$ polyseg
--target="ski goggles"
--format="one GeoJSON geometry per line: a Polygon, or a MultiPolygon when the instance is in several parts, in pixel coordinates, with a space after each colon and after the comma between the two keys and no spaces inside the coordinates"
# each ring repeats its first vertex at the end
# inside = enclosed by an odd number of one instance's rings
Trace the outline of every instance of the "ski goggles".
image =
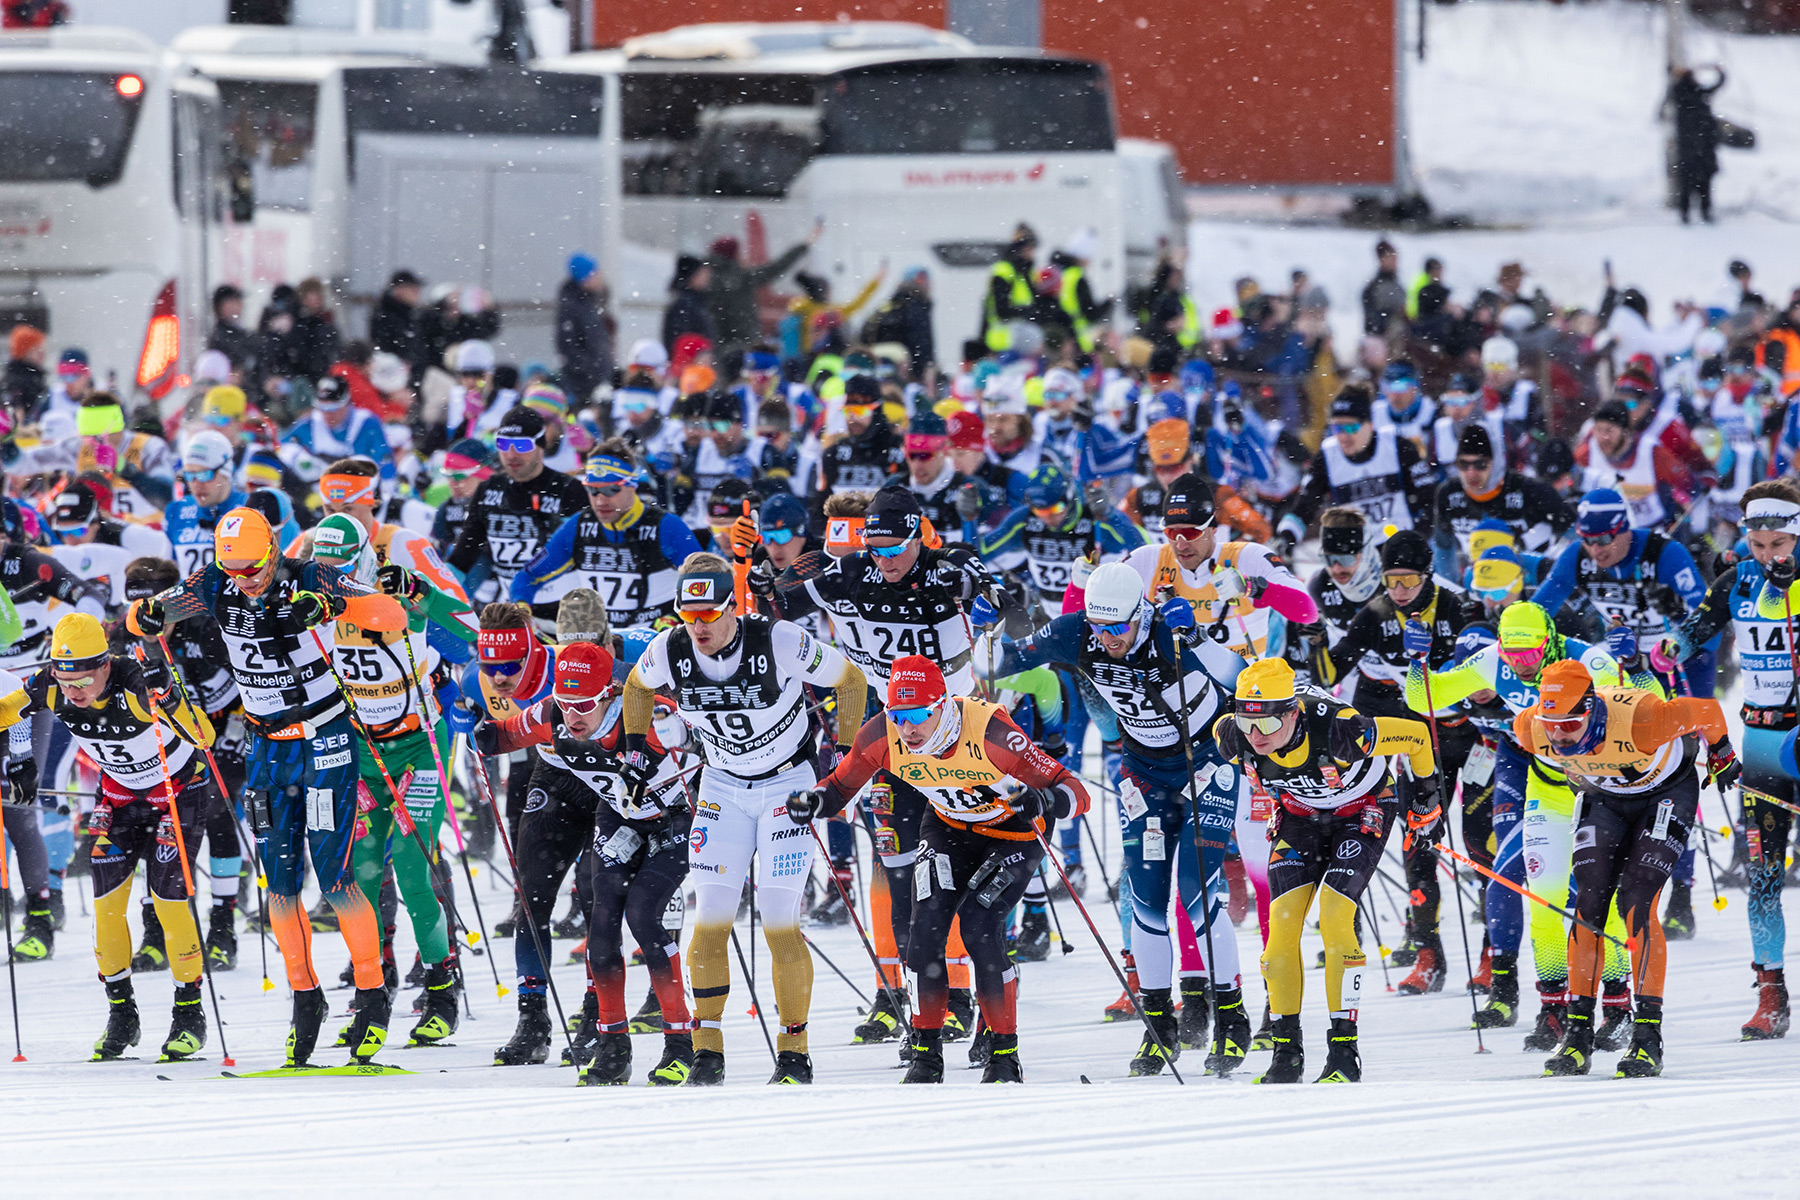
{"type": "Polygon", "coordinates": [[[846,417],[867,418],[872,416],[877,406],[872,403],[844,403],[843,412],[846,417]]]}
{"type": "Polygon", "coordinates": [[[609,498],[620,494],[628,485],[619,483],[603,484],[596,484],[590,483],[585,485],[585,490],[590,497],[596,496],[609,498]]]}
{"type": "Polygon", "coordinates": [[[1589,546],[1604,546],[1609,545],[1619,537],[1629,531],[1622,529],[1617,531],[1598,533],[1582,533],[1579,538],[1583,544],[1589,546]]]}
{"type": "Polygon", "coordinates": [[[81,689],[93,685],[96,681],[95,676],[89,675],[78,678],[71,678],[62,673],[60,669],[53,667],[51,674],[53,680],[59,687],[81,689]]]}
{"type": "Polygon", "coordinates": [[[1247,733],[1253,732],[1266,736],[1273,736],[1279,732],[1285,718],[1285,712],[1272,715],[1259,716],[1244,714],[1235,714],[1233,718],[1240,730],[1247,733]]]}
{"type": "Polygon", "coordinates": [[[1503,585],[1491,587],[1471,586],[1471,592],[1477,599],[1498,604],[1516,595],[1518,590],[1516,577],[1513,582],[1503,585]]]}
{"type": "Polygon", "coordinates": [[[1540,713],[1538,719],[1549,729],[1563,733],[1573,733],[1579,731],[1591,714],[1591,708],[1583,707],[1581,711],[1559,717],[1545,716],[1540,713]]]}
{"type": "Polygon", "coordinates": [[[268,551],[258,560],[251,565],[240,567],[227,566],[222,560],[218,562],[220,569],[229,577],[236,579],[246,579],[253,578],[267,568],[272,559],[273,551],[268,551]]]}
{"type": "Polygon", "coordinates": [[[938,704],[924,706],[896,709],[889,709],[889,715],[896,724],[904,726],[914,726],[924,724],[938,709],[938,704]]]}
{"type": "Polygon", "coordinates": [[[1547,646],[1509,648],[1501,645],[1498,652],[1501,658],[1516,674],[1525,679],[1535,678],[1540,672],[1547,654],[1547,646]]]}
{"type": "Polygon", "coordinates": [[[727,614],[728,610],[724,607],[708,609],[685,609],[679,610],[678,615],[683,622],[690,625],[695,624],[710,624],[717,621],[727,614]]]}
{"type": "Polygon", "coordinates": [[[53,525],[52,528],[59,538],[66,539],[85,537],[93,526],[88,523],[75,525],[53,525]]]}
{"type": "Polygon", "coordinates": [[[1032,507],[1032,513],[1045,523],[1053,525],[1059,524],[1066,516],[1068,512],[1068,504],[1060,503],[1055,505],[1043,507],[1032,507]]]}
{"type": "Polygon", "coordinates": [[[1365,423],[1360,421],[1345,421],[1343,422],[1331,422],[1329,426],[1329,432],[1340,435],[1355,435],[1363,429],[1365,423]]]}
{"type": "Polygon", "coordinates": [[[518,453],[528,453],[540,446],[540,437],[500,436],[495,439],[496,451],[518,453]]]}
{"type": "Polygon", "coordinates": [[[1459,458],[1455,460],[1456,471],[1464,473],[1475,472],[1486,474],[1491,469],[1492,463],[1491,458],[1459,458]]]}
{"type": "Polygon", "coordinates": [[[1382,578],[1384,587],[1390,590],[1396,590],[1416,588],[1421,587],[1426,578],[1424,574],[1414,571],[1397,571],[1395,572],[1384,572],[1382,578]]]}
{"type": "Polygon", "coordinates": [[[893,546],[885,547],[866,546],[868,553],[878,558],[891,559],[899,557],[913,542],[910,538],[893,546]]]}

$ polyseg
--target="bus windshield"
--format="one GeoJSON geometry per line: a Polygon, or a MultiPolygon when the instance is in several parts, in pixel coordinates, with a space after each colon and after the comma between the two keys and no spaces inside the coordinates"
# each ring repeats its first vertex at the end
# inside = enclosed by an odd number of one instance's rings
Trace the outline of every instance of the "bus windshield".
{"type": "Polygon", "coordinates": [[[84,181],[93,188],[115,183],[122,174],[145,88],[143,78],[133,75],[55,71],[0,72],[0,183],[84,181]]]}
{"type": "Polygon", "coordinates": [[[822,154],[844,155],[1035,153],[1114,150],[1115,136],[1105,71],[1098,64],[1074,61],[1015,59],[946,59],[879,65],[843,71],[824,94],[822,154]]]}

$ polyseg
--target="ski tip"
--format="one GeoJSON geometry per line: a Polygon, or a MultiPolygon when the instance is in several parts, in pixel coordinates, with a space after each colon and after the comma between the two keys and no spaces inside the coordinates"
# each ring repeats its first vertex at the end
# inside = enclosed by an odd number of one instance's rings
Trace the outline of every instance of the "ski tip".
{"type": "Polygon", "coordinates": [[[1092,1082],[1086,1074],[1081,1074],[1079,1077],[1081,1084],[1091,1084],[1092,1082]]]}

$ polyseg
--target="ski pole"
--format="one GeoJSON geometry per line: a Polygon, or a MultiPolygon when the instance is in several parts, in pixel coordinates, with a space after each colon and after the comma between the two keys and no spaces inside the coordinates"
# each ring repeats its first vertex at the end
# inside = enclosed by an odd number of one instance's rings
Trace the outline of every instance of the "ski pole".
{"type": "MultiPolygon", "coordinates": [[[[159,763],[185,889],[187,903],[198,939],[199,922],[192,871],[186,848],[181,816],[161,734],[161,711],[152,698],[149,717],[158,752],[159,763]]],[[[237,1065],[230,1054],[205,948],[202,942],[199,947],[201,973],[206,983],[219,1035],[222,1066],[228,1067],[237,1065]]],[[[223,792],[223,782],[214,777],[214,785],[223,792]]],[[[144,662],[141,644],[137,647],[139,662],[144,662]]],[[[171,660],[171,675],[175,672],[171,660]]]]}
{"type": "Polygon", "coordinates": [[[825,962],[829,969],[848,985],[862,1003],[861,1014],[865,1014],[872,1005],[871,1001],[849,977],[803,932],[802,937],[812,953],[825,962]]]}
{"type": "Polygon", "coordinates": [[[1380,930],[1374,903],[1366,894],[1358,899],[1358,903],[1367,914],[1377,942],[1378,958],[1383,971],[1385,989],[1390,993],[1394,991],[1387,962],[1387,946],[1380,930]]]}
{"type": "Polygon", "coordinates": [[[773,1062],[779,1070],[779,1060],[777,1051],[767,1026],[766,1017],[756,996],[754,977],[747,964],[734,923],[730,931],[731,941],[740,965],[740,969],[744,971],[753,1006],[755,1012],[773,1062]]]}
{"type": "Polygon", "coordinates": [[[23,1053],[16,981],[16,966],[14,960],[14,946],[11,925],[11,895],[7,861],[8,851],[4,822],[0,820],[0,908],[4,909],[2,919],[4,924],[9,982],[9,991],[15,1035],[15,1052],[14,1063],[27,1062],[26,1057],[23,1053]]]}
{"type": "Polygon", "coordinates": [[[1073,948],[1064,934],[1060,921],[1060,917],[1055,907],[1048,878],[1041,861],[1038,866],[1038,875],[1045,888],[1045,903],[1054,923],[1058,939],[1062,949],[1062,954],[1066,955],[1073,952],[1073,948]]]}
{"type": "Polygon", "coordinates": [[[478,779],[496,823],[500,839],[514,874],[514,888],[527,929],[545,974],[545,982],[572,1058],[574,1053],[572,1038],[554,981],[552,968],[524,889],[515,854],[506,825],[505,814],[498,809],[491,781],[481,755],[477,752],[473,754],[478,779]]]}
{"type": "MultiPolygon", "coordinates": [[[[1176,735],[1181,739],[1186,759],[1186,788],[1201,890],[1202,920],[1206,959],[1206,987],[1209,1012],[1218,1013],[1216,970],[1218,961],[1215,955],[1212,924],[1213,888],[1200,830],[1201,814],[1194,770],[1192,737],[1189,726],[1192,718],[1185,695],[1185,670],[1181,661],[1185,653],[1184,640],[1179,632],[1171,627],[1170,631],[1176,654],[1174,668],[1180,717],[1176,735]]],[[[1223,1062],[1223,1022],[1214,1021],[1213,1056],[1223,1062]]],[[[1155,621],[1155,610],[1144,619],[1155,621]]],[[[1062,873],[1060,862],[1056,868],[1062,873]]]]}
{"type": "MultiPolygon", "coordinates": [[[[863,947],[877,976],[881,990],[885,994],[897,1017],[907,1030],[907,1037],[910,1044],[912,1032],[905,1005],[881,966],[859,913],[834,871],[831,878],[852,919],[863,947]]],[[[821,852],[829,859],[829,850],[815,822],[807,822],[813,837],[821,852]]]]}
{"type": "Polygon", "coordinates": [[[1594,926],[1571,909],[1558,905],[1447,847],[1446,852],[1484,876],[1514,891],[1522,897],[1558,914],[1623,949],[1628,949],[1627,944],[1614,936],[1594,926]]]}
{"type": "MultiPolygon", "coordinates": [[[[1434,760],[1441,785],[1445,772],[1445,765],[1442,757],[1430,682],[1431,670],[1428,651],[1425,659],[1419,663],[1423,679],[1427,709],[1427,721],[1431,739],[1434,760]]],[[[1457,903],[1458,922],[1465,955],[1465,963],[1470,979],[1475,976],[1468,934],[1468,926],[1464,909],[1464,899],[1460,881],[1453,878],[1453,888],[1457,903]]],[[[1472,1019],[1478,1042],[1478,1054],[1488,1053],[1479,1023],[1479,1008],[1473,991],[1469,991],[1472,1019]]],[[[1440,799],[1439,819],[1443,824],[1445,840],[1451,853],[1455,855],[1449,831],[1449,822],[1440,799]]],[[[1435,845],[1427,844],[1422,851],[1435,855],[1435,845]]]]}
{"type": "MultiPolygon", "coordinates": [[[[1175,1065],[1175,1061],[1154,1026],[1149,1020],[1135,992],[1130,986],[1124,973],[1111,953],[1084,903],[1071,890],[1070,894],[1108,964],[1132,1004],[1134,1010],[1158,1048],[1178,1084],[1185,1085],[1185,1080],[1175,1065]]],[[[1060,864],[1050,854],[1050,847],[1034,821],[1032,826],[1034,835],[1048,858],[1062,875],[1066,887],[1069,883],[1060,864]]]]}
{"type": "MultiPolygon", "coordinates": [[[[1707,863],[1711,887],[1714,893],[1713,906],[1716,912],[1727,908],[1728,900],[1720,893],[1715,866],[1707,838],[1703,835],[1700,839],[1702,853],[1707,863]]],[[[1706,833],[1703,816],[1698,812],[1698,799],[1695,826],[1706,833]]],[[[1726,803],[1722,788],[1718,788],[1722,808],[1726,808],[1726,803]]]]}
{"type": "Polygon", "coordinates": [[[1095,836],[1085,812],[1079,819],[1094,849],[1096,865],[1102,876],[1109,900],[1118,913],[1118,893],[1107,871],[1104,860],[1105,855],[1104,848],[1095,836]]]}

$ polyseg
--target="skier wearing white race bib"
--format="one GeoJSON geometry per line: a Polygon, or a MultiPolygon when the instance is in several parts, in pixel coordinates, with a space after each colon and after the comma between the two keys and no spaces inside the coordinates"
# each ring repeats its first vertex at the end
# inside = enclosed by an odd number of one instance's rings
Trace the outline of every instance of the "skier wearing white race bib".
{"type": "Polygon", "coordinates": [[[1353,507],[1364,514],[1371,537],[1377,544],[1386,540],[1388,528],[1409,529],[1429,523],[1435,472],[1411,441],[1374,423],[1372,396],[1366,386],[1349,385],[1331,402],[1329,434],[1312,462],[1294,512],[1284,517],[1279,525],[1298,541],[1305,537],[1305,528],[1326,505],[1353,507]]]}

